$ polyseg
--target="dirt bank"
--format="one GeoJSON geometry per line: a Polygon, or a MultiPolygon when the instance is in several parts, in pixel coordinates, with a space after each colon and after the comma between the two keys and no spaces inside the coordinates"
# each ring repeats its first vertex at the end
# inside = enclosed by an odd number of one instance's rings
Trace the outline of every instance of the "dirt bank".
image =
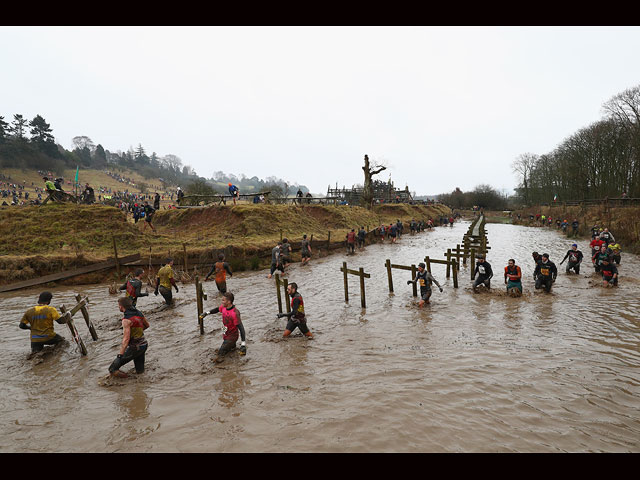
{"type": "MultiPolygon", "coordinates": [[[[288,238],[294,249],[294,262],[303,234],[313,239],[312,247],[316,255],[324,255],[342,247],[346,233],[352,228],[365,227],[369,232],[381,224],[388,224],[399,219],[406,223],[413,219],[426,220],[450,213],[450,208],[440,205],[430,206],[397,204],[380,206],[371,211],[359,207],[310,205],[302,206],[280,205],[243,205],[159,211],[154,218],[156,233],[144,227],[144,220],[134,224],[131,218],[116,208],[96,205],[51,205],[4,209],[0,210],[0,222],[3,226],[0,238],[0,285],[11,283],[75,268],[105,260],[114,256],[113,244],[115,239],[119,257],[139,253],[142,259],[138,263],[143,266],[155,268],[169,255],[175,259],[176,267],[184,269],[185,250],[188,271],[191,275],[206,268],[220,251],[225,251],[233,269],[239,270],[264,268],[270,261],[270,250],[281,237],[288,238]]],[[[89,283],[116,280],[115,271],[102,271],[73,278],[59,283],[89,283]]]]}

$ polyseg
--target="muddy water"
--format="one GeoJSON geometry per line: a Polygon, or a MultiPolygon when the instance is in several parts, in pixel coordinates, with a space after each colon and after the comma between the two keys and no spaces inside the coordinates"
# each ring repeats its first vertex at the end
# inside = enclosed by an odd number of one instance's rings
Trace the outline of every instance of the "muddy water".
{"type": "MultiPolygon", "coordinates": [[[[567,276],[562,267],[551,295],[533,290],[531,251],[548,252],[558,264],[571,243],[552,230],[488,223],[489,261],[497,272],[491,293],[472,294],[468,269],[463,269],[457,291],[441,265],[433,267],[434,276],[444,285],[444,293],[434,292],[431,305],[419,310],[407,284],[408,272],[394,270],[395,294],[389,294],[384,259],[400,264],[418,263],[426,255],[443,259],[443,252],[459,243],[469,224],[464,222],[411,237],[406,235],[395,245],[374,245],[353,256],[339,254],[291,267],[287,279],[299,283],[314,340],[308,341],[297,333],[285,341],[280,339],[286,320],[276,319],[277,305],[273,281],[266,278],[267,271],[239,273],[229,281],[249,337],[247,357],[232,355],[220,365],[210,361],[221,341],[219,315],[205,318],[206,335],[198,334],[193,284],[181,287],[174,309],[160,312],[161,297],[141,298],[137,304],[150,320],[146,373],[128,379],[106,380],[107,368],[118,351],[121,338],[120,315],[106,285],[54,289],[54,305],[72,304],[75,292],[86,291],[100,340],[93,342],[81,317],[75,321],[88,346],[88,356],[82,358],[71,343],[29,359],[28,333],[16,327],[23,312],[35,302],[39,289],[0,297],[3,312],[0,366],[0,451],[116,451],[315,452],[602,451],[617,452],[640,451],[640,359],[639,258],[623,253],[620,288],[604,290],[587,264],[579,276],[567,276]],[[357,277],[350,277],[350,303],[345,305],[340,265],[346,259],[350,268],[364,267],[372,276],[366,280],[368,309],[361,310],[357,277]],[[502,269],[512,256],[523,269],[525,293],[521,299],[503,295],[502,269]]],[[[207,283],[207,309],[220,304],[213,283],[207,283]]],[[[56,324],[56,330],[69,339],[67,328],[56,324]]],[[[580,249],[588,253],[587,241],[579,241],[580,249]]]]}

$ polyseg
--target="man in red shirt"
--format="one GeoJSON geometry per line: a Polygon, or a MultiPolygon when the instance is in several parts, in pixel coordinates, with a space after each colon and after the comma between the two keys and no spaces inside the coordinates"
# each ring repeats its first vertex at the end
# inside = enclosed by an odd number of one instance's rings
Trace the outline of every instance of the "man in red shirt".
{"type": "Polygon", "coordinates": [[[202,314],[201,319],[210,314],[221,313],[223,326],[222,328],[223,336],[223,342],[217,352],[217,357],[213,360],[217,363],[222,362],[226,354],[236,349],[236,345],[239,335],[241,338],[241,345],[239,351],[241,355],[246,355],[246,337],[244,328],[241,319],[240,313],[234,305],[234,295],[230,291],[223,294],[222,305],[202,314]]]}
{"type": "Polygon", "coordinates": [[[347,241],[348,253],[354,254],[355,252],[355,248],[356,234],[354,229],[352,229],[346,236],[347,241]]]}

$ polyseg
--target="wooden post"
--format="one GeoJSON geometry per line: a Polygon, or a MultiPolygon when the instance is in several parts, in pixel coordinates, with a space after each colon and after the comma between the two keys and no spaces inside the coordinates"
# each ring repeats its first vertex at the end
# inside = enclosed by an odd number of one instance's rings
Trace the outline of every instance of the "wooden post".
{"type": "Polygon", "coordinates": [[[344,281],[345,300],[348,304],[349,299],[348,292],[348,279],[347,274],[348,276],[347,267],[347,263],[343,261],[344,281]]]}
{"type": "Polygon", "coordinates": [[[276,273],[275,275],[277,294],[278,307],[279,313],[283,313],[282,306],[282,300],[280,288],[280,279],[279,274],[276,273]]]}
{"type": "MultiPolygon", "coordinates": [[[[77,344],[79,348],[82,355],[85,356],[87,355],[87,350],[76,328],[71,315],[69,314],[67,317],[67,324],[70,331],[73,339],[77,344]]],[[[67,313],[67,309],[64,305],[60,305],[60,310],[63,314],[67,313]]]]}
{"type": "Polygon", "coordinates": [[[458,288],[458,276],[459,262],[455,260],[452,260],[453,266],[453,282],[454,288],[458,288]]]}
{"type": "Polygon", "coordinates": [[[429,256],[426,256],[425,259],[425,261],[427,269],[428,272],[431,273],[431,266],[429,256]]]}
{"type": "Polygon", "coordinates": [[[187,256],[186,247],[186,243],[183,243],[184,264],[184,269],[185,275],[188,271],[187,256]]]}
{"type": "Polygon", "coordinates": [[[286,306],[287,313],[291,313],[291,304],[289,294],[287,289],[288,287],[288,281],[286,278],[282,280],[283,283],[286,306]]]}
{"type": "Polygon", "coordinates": [[[446,268],[446,278],[450,278],[451,270],[451,264],[450,266],[451,258],[451,249],[449,248],[448,247],[446,255],[447,261],[448,262],[446,268]]]}
{"type": "Polygon", "coordinates": [[[329,230],[328,232],[327,247],[327,251],[329,251],[330,243],[331,232],[329,230]]]}
{"type": "Polygon", "coordinates": [[[390,259],[387,259],[385,263],[386,269],[387,267],[388,280],[389,288],[389,292],[392,293],[394,292],[393,285],[392,275],[391,264],[390,259]]]}
{"type": "MultiPolygon", "coordinates": [[[[412,263],[411,268],[412,280],[416,278],[417,275],[416,270],[416,265],[412,263]]],[[[417,297],[417,282],[412,283],[413,295],[415,297],[417,297]]]]}
{"type": "Polygon", "coordinates": [[[363,267],[360,267],[359,270],[360,282],[361,300],[361,304],[362,308],[366,308],[365,291],[365,276],[363,267]]]}
{"type": "Polygon", "coordinates": [[[470,274],[471,280],[474,280],[475,272],[475,249],[471,247],[470,252],[470,274]]]}
{"type": "Polygon", "coordinates": [[[196,290],[197,310],[200,333],[202,336],[204,333],[204,320],[200,317],[204,311],[203,302],[203,289],[202,284],[199,279],[199,276],[196,275],[195,280],[196,290]]]}
{"type": "MultiPolygon", "coordinates": [[[[88,311],[85,305],[81,307],[81,312],[89,330],[92,338],[94,341],[98,340],[98,337],[94,327],[90,319],[88,311]]],[[[77,294],[75,297],[76,299],[79,303],[83,300],[80,294],[77,294]]]]}
{"type": "Polygon", "coordinates": [[[283,233],[281,228],[279,231],[280,235],[280,241],[282,241],[283,237],[283,233]]]}
{"type": "Polygon", "coordinates": [[[115,237],[116,236],[112,236],[114,252],[116,267],[118,277],[120,277],[121,273],[120,268],[118,257],[116,242],[115,237]]]}

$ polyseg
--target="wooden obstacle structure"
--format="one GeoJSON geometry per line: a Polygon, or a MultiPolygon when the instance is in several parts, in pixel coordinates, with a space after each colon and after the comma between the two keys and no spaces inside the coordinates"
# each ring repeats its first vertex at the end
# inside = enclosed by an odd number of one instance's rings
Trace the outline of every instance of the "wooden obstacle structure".
{"type": "Polygon", "coordinates": [[[291,309],[290,300],[289,294],[287,289],[288,285],[288,281],[286,278],[280,279],[280,274],[275,274],[275,281],[277,292],[278,307],[279,313],[283,313],[282,302],[282,296],[280,288],[282,284],[284,290],[285,304],[287,313],[290,313],[291,309]]]}
{"type": "Polygon", "coordinates": [[[340,270],[344,275],[344,279],[345,301],[347,303],[349,302],[348,289],[348,274],[356,275],[360,277],[360,282],[361,304],[362,308],[366,308],[365,285],[364,279],[372,276],[369,274],[364,272],[364,270],[361,266],[358,270],[352,270],[347,268],[347,263],[343,261],[343,267],[340,268],[340,270]]]}
{"type": "Polygon", "coordinates": [[[196,296],[197,308],[198,322],[200,334],[203,335],[204,333],[204,319],[201,317],[204,311],[203,300],[207,300],[207,295],[204,291],[203,284],[201,283],[198,275],[196,275],[195,278],[196,296]]]}
{"type": "Polygon", "coordinates": [[[458,279],[459,265],[455,259],[451,258],[447,260],[442,260],[430,258],[429,256],[425,256],[424,261],[425,262],[427,271],[431,274],[431,264],[442,264],[447,266],[446,277],[447,278],[453,277],[453,284],[454,288],[458,288],[458,279]]]}
{"type": "Polygon", "coordinates": [[[87,349],[77,329],[73,320],[73,316],[80,310],[88,327],[93,340],[96,341],[98,337],[94,327],[90,319],[86,305],[88,304],[88,297],[83,297],[78,294],[75,299],[79,302],[69,311],[64,304],[59,307],[62,314],[61,318],[64,318],[74,340],[78,346],[82,355],[87,356],[87,349]]]}
{"type": "MultiPolygon", "coordinates": [[[[392,270],[393,268],[402,270],[411,271],[412,281],[416,276],[417,268],[415,264],[412,264],[411,266],[392,264],[390,259],[386,259],[385,264],[387,271],[388,280],[389,286],[389,292],[392,293],[394,292],[392,275],[392,270]]],[[[417,284],[413,283],[413,296],[417,298],[417,284]]]]}

